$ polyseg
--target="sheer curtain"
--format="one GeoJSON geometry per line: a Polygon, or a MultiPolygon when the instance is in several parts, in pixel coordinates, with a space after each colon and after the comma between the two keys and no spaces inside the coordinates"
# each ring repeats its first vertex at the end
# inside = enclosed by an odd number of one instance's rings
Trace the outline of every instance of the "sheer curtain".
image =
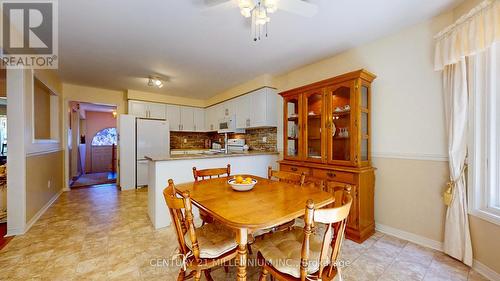
{"type": "Polygon", "coordinates": [[[491,68],[485,67],[478,67],[477,61],[490,59],[489,53],[493,44],[500,40],[500,0],[486,0],[436,36],[435,61],[435,69],[443,72],[443,87],[448,138],[448,144],[450,179],[448,185],[451,189],[451,200],[448,205],[445,224],[444,252],[470,266],[473,260],[469,226],[465,174],[468,140],[468,123],[469,95],[482,95],[486,93],[477,85],[487,85],[491,76],[491,68]]]}

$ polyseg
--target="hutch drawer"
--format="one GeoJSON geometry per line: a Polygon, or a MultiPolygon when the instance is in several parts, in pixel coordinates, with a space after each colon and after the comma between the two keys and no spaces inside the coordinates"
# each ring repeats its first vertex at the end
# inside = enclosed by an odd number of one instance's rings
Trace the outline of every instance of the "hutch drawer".
{"type": "Polygon", "coordinates": [[[314,169],[313,168],[312,176],[332,181],[348,183],[354,184],[355,182],[355,177],[353,173],[344,172],[332,170],[314,169]]]}
{"type": "Polygon", "coordinates": [[[309,168],[305,167],[289,165],[284,164],[280,164],[280,169],[283,171],[298,173],[304,173],[307,175],[311,175],[311,171],[309,168]]]}

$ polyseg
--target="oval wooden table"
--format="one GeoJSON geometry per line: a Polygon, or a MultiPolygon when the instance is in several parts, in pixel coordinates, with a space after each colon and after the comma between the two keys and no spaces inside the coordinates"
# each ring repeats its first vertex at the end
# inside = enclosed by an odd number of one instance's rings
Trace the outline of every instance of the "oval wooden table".
{"type": "Polygon", "coordinates": [[[266,229],[281,225],[294,219],[303,216],[305,212],[306,201],[311,198],[318,209],[334,202],[332,194],[314,188],[288,184],[250,175],[251,177],[259,181],[251,191],[241,192],[234,191],[228,183],[228,177],[218,178],[176,185],[177,192],[189,191],[193,204],[227,226],[236,230],[236,241],[238,245],[237,266],[237,281],[246,280],[247,242],[247,235],[259,229],[266,229]]]}

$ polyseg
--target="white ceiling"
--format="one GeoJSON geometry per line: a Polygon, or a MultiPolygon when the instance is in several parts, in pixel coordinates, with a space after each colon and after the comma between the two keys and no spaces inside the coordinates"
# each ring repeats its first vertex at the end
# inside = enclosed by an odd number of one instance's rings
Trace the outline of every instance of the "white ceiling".
{"type": "Polygon", "coordinates": [[[271,16],[270,38],[255,43],[251,40],[250,21],[242,17],[237,8],[230,8],[226,5],[215,7],[207,4],[215,0],[71,0],[59,2],[59,35],[60,75],[65,82],[119,90],[129,89],[149,91],[198,98],[210,97],[224,90],[263,74],[278,74],[332,55],[391,33],[434,16],[457,5],[462,0],[309,0],[319,6],[319,13],[311,19],[280,11],[271,16]],[[164,88],[157,90],[147,87],[146,77],[152,73],[169,78],[164,88]]]}

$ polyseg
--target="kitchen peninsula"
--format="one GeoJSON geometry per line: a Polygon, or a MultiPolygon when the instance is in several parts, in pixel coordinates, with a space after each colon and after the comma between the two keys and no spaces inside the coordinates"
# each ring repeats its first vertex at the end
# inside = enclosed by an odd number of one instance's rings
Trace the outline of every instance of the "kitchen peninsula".
{"type": "MultiPolygon", "coordinates": [[[[251,151],[249,152],[234,152],[227,154],[222,153],[218,154],[188,154],[165,156],[150,155],[146,157],[149,161],[149,176],[148,199],[148,214],[156,230],[157,229],[170,225],[171,222],[169,213],[164,201],[162,192],[167,185],[168,179],[173,179],[176,184],[193,181],[192,167],[196,167],[200,169],[219,167],[224,167],[229,163],[231,166],[231,174],[250,174],[263,177],[267,177],[267,167],[271,166],[276,169],[279,155],[277,152],[251,151]]],[[[194,216],[198,218],[198,210],[194,209],[194,216]]]]}

